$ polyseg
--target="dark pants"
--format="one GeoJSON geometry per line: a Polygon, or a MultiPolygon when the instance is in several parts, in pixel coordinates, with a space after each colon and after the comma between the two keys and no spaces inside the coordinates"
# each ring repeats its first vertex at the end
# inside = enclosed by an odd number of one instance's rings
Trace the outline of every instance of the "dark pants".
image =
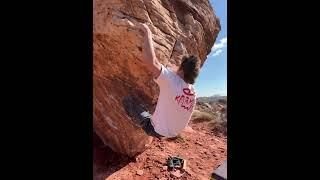
{"type": "Polygon", "coordinates": [[[151,122],[151,114],[150,114],[146,111],[144,111],[144,108],[138,102],[138,100],[130,96],[128,96],[123,99],[123,104],[125,109],[127,113],[131,118],[134,123],[138,126],[142,128],[149,136],[152,136],[158,138],[164,137],[156,132],[151,122]]]}
{"type": "Polygon", "coordinates": [[[142,129],[150,136],[152,136],[160,139],[161,137],[165,137],[161,135],[156,132],[151,122],[151,118],[146,117],[148,118],[143,117],[144,119],[142,126],[142,129]]]}

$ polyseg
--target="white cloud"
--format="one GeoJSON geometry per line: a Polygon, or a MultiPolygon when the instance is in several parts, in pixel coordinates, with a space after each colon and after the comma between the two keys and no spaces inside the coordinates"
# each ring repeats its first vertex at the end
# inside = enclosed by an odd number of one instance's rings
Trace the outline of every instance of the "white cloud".
{"type": "Polygon", "coordinates": [[[216,56],[222,53],[223,50],[222,49],[226,47],[227,47],[227,37],[223,37],[225,38],[220,39],[220,41],[215,43],[212,49],[211,50],[212,56],[216,56]]]}
{"type": "Polygon", "coordinates": [[[221,53],[222,53],[222,49],[219,49],[213,53],[212,54],[211,56],[214,56],[212,57],[217,56],[221,53]]]}

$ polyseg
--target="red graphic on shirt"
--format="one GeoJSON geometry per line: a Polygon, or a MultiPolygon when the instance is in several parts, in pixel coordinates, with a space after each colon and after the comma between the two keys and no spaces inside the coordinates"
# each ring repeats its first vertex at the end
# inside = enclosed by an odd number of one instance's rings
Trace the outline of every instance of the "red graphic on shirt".
{"type": "Polygon", "coordinates": [[[188,111],[191,111],[193,107],[194,101],[194,93],[192,93],[190,89],[186,88],[184,88],[183,91],[184,94],[176,96],[175,99],[175,100],[178,104],[179,105],[188,111]]]}
{"type": "Polygon", "coordinates": [[[194,96],[194,93],[191,93],[191,90],[187,88],[184,88],[183,90],[184,94],[191,96],[194,96]]]}

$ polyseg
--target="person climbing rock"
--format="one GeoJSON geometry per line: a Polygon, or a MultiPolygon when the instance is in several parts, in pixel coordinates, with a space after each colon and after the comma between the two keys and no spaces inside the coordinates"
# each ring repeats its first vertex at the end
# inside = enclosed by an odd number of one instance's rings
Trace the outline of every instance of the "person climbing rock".
{"type": "MultiPolygon", "coordinates": [[[[140,118],[133,118],[135,123],[144,129],[147,134],[158,138],[165,137],[175,137],[187,126],[196,103],[196,93],[193,86],[199,73],[200,66],[200,62],[196,56],[193,55],[183,56],[180,67],[175,71],[167,68],[157,60],[152,42],[152,33],[147,25],[143,23],[139,23],[135,26],[143,32],[142,60],[146,70],[152,72],[155,82],[159,85],[160,92],[155,111],[152,115],[145,111],[138,110],[140,118]]],[[[134,102],[134,100],[128,100],[125,102],[134,102]]],[[[125,106],[130,107],[128,103],[125,106]]]]}

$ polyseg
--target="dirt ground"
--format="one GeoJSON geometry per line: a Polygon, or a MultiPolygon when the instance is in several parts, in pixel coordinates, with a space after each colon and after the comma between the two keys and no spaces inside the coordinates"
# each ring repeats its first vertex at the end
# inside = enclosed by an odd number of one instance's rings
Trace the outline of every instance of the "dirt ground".
{"type": "Polygon", "coordinates": [[[149,148],[135,158],[127,158],[116,153],[106,147],[102,147],[101,141],[100,143],[97,139],[94,144],[94,160],[93,164],[94,170],[94,180],[141,180],[158,179],[162,180],[177,179],[204,180],[210,179],[212,173],[227,157],[227,137],[220,134],[218,135],[213,133],[208,125],[208,122],[202,122],[200,123],[193,123],[182,133],[180,138],[162,140],[155,139],[149,148]],[[166,167],[166,161],[169,156],[179,156],[187,161],[187,166],[186,171],[169,171],[166,167]]]}

